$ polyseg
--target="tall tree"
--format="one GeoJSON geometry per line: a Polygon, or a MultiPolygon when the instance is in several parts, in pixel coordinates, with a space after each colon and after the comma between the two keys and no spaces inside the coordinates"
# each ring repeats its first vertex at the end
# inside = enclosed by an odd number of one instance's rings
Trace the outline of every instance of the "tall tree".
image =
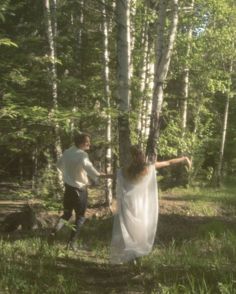
{"type": "Polygon", "coordinates": [[[148,137],[146,153],[147,153],[148,157],[152,158],[156,156],[156,145],[158,137],[158,132],[159,122],[164,96],[163,89],[164,85],[168,72],[172,53],[176,37],[177,32],[178,18],[178,0],[172,0],[172,12],[170,21],[171,23],[169,30],[168,38],[169,39],[165,40],[166,31],[168,29],[166,25],[167,17],[167,1],[163,0],[160,0],[159,7],[159,14],[157,26],[157,34],[156,55],[155,66],[154,87],[153,92],[152,107],[150,127],[149,137],[148,137]]]}
{"type": "MultiPolygon", "coordinates": [[[[110,74],[109,63],[110,61],[108,41],[109,39],[108,33],[109,31],[109,27],[107,15],[106,6],[105,0],[102,0],[102,14],[103,18],[102,22],[103,36],[103,55],[104,65],[103,69],[104,73],[104,94],[106,102],[106,106],[108,110],[107,114],[106,131],[106,161],[105,166],[106,172],[107,174],[111,174],[112,170],[112,162],[111,139],[112,123],[110,111],[111,105],[111,101],[110,78],[110,74]]],[[[106,198],[107,204],[108,204],[110,208],[112,204],[112,179],[106,179],[106,198]]]]}
{"type": "MultiPolygon", "coordinates": [[[[185,58],[185,64],[183,74],[183,89],[182,108],[182,117],[181,122],[182,134],[183,139],[185,136],[187,125],[188,104],[189,94],[189,78],[190,68],[189,63],[190,53],[192,41],[193,28],[191,23],[188,23],[187,32],[187,46],[185,58]]],[[[191,5],[191,11],[190,9],[191,14],[191,18],[192,18],[194,10],[194,0],[192,0],[191,5]]]]}
{"type": "Polygon", "coordinates": [[[118,82],[117,89],[118,96],[117,98],[119,114],[118,119],[119,146],[120,165],[122,166],[126,165],[129,159],[130,135],[129,115],[130,107],[130,60],[130,26],[129,28],[130,20],[130,0],[117,0],[116,5],[116,11],[117,33],[117,51],[118,59],[117,70],[118,82]]]}
{"type": "MultiPolygon", "coordinates": [[[[51,73],[52,98],[52,106],[50,116],[53,116],[54,112],[57,110],[58,106],[58,95],[57,74],[57,68],[56,64],[57,62],[56,45],[56,41],[55,41],[57,34],[57,20],[56,16],[57,4],[56,0],[53,0],[52,5],[53,9],[51,9],[50,0],[45,0],[46,17],[47,23],[47,33],[50,51],[51,73]]],[[[58,160],[59,158],[62,154],[61,142],[59,134],[58,125],[56,122],[54,126],[55,130],[55,146],[56,156],[58,160]]]]}

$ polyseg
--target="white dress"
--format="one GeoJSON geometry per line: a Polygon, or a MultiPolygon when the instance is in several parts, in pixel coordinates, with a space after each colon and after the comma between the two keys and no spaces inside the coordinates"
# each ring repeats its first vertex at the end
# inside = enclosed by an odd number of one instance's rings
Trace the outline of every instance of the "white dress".
{"type": "Polygon", "coordinates": [[[131,182],[124,178],[121,170],[118,171],[117,176],[117,186],[116,190],[117,198],[118,211],[114,218],[111,247],[111,263],[119,263],[126,262],[135,258],[138,257],[149,254],[152,249],[155,237],[158,217],[158,198],[156,174],[155,166],[151,164],[148,168],[148,173],[137,182],[131,182]]]}

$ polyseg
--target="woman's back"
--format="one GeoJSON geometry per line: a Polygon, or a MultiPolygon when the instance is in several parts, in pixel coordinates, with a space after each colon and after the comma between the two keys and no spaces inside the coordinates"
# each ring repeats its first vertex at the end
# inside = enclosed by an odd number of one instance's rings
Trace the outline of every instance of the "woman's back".
{"type": "Polygon", "coordinates": [[[155,168],[154,164],[147,167],[147,173],[136,180],[131,180],[125,176],[123,171],[119,169],[117,176],[117,195],[118,213],[115,220],[113,230],[112,247],[113,249],[112,260],[115,264],[118,261],[127,261],[136,257],[148,254],[151,251],[155,237],[158,214],[158,208],[157,185],[155,168]]]}

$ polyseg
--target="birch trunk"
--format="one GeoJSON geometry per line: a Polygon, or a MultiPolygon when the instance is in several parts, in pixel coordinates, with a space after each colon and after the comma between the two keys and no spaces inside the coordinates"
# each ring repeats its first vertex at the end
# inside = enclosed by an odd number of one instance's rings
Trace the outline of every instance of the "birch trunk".
{"type": "Polygon", "coordinates": [[[117,96],[119,113],[118,122],[119,144],[119,149],[120,165],[125,166],[129,160],[129,149],[131,144],[130,139],[129,113],[130,107],[130,73],[129,69],[130,65],[130,30],[129,26],[130,20],[130,0],[117,0],[116,5],[117,36],[117,47],[118,63],[117,76],[118,74],[117,96]]]}
{"type": "Polygon", "coordinates": [[[183,85],[183,94],[182,111],[181,127],[182,131],[182,137],[184,137],[186,132],[187,122],[188,103],[189,91],[189,68],[185,68],[184,70],[183,85]]]}
{"type": "Polygon", "coordinates": [[[78,36],[77,41],[78,49],[79,53],[80,53],[82,45],[82,30],[83,32],[82,28],[84,21],[84,0],[79,1],[81,2],[81,6],[79,18],[79,25],[78,36]]]}
{"type": "MultiPolygon", "coordinates": [[[[222,175],[223,161],[225,146],[227,132],[228,122],[229,108],[231,93],[231,88],[232,80],[233,66],[233,62],[231,59],[229,69],[230,78],[229,76],[229,86],[228,90],[225,104],[224,119],[222,133],[221,143],[220,148],[219,161],[217,169],[216,178],[216,185],[219,186],[221,185],[222,181],[222,175]]],[[[234,41],[233,43],[233,49],[234,47],[234,41]]]]}
{"type": "MultiPolygon", "coordinates": [[[[53,0],[53,11],[54,13],[52,17],[52,12],[49,0],[45,0],[46,15],[47,23],[47,32],[50,51],[51,69],[51,75],[52,97],[52,106],[53,104],[51,111],[50,116],[52,116],[54,112],[58,107],[58,98],[57,77],[56,56],[56,50],[55,39],[57,32],[56,11],[56,0],[53,0]]],[[[59,135],[58,126],[56,123],[54,127],[56,141],[55,139],[55,148],[56,158],[59,159],[59,158],[62,154],[61,143],[59,135]]]]}
{"type": "Polygon", "coordinates": [[[148,37],[147,40],[145,48],[145,57],[143,67],[143,73],[141,79],[141,89],[140,91],[142,96],[140,110],[139,119],[140,119],[138,128],[139,132],[139,142],[143,148],[143,142],[145,142],[149,134],[150,120],[152,101],[150,94],[152,92],[153,86],[154,68],[154,64],[152,61],[154,49],[148,37]]]}
{"type": "Polygon", "coordinates": [[[223,161],[225,145],[227,130],[228,121],[229,107],[230,99],[230,95],[228,94],[226,99],[224,115],[224,119],[223,126],[221,142],[220,150],[218,167],[217,168],[216,181],[216,185],[219,186],[221,185],[222,181],[222,173],[223,161]]]}
{"type": "Polygon", "coordinates": [[[169,68],[172,53],[177,33],[178,15],[178,0],[172,0],[172,14],[170,31],[168,39],[164,48],[165,40],[164,34],[165,32],[165,26],[167,6],[167,1],[161,0],[159,4],[159,20],[157,28],[157,50],[155,68],[154,87],[153,91],[152,108],[151,116],[150,129],[147,145],[147,149],[146,152],[151,161],[156,157],[156,144],[158,139],[158,135],[159,121],[164,97],[163,88],[169,68]]]}
{"type": "MultiPolygon", "coordinates": [[[[183,75],[183,94],[182,113],[181,127],[182,131],[182,137],[184,137],[186,132],[187,124],[188,103],[189,97],[189,62],[188,62],[190,55],[191,48],[192,34],[192,25],[190,24],[189,26],[187,38],[187,46],[185,62],[185,67],[183,75]]],[[[192,0],[192,1],[190,8],[192,12],[194,8],[194,0],[192,0]]]]}
{"type": "MultiPolygon", "coordinates": [[[[78,76],[81,77],[82,75],[82,64],[81,56],[82,40],[84,21],[84,7],[85,3],[84,0],[80,0],[79,3],[79,9],[74,12],[72,12],[72,26],[74,26],[74,32],[76,43],[76,53],[75,60],[76,60],[78,76]]],[[[76,114],[79,110],[78,105],[78,100],[79,94],[76,90],[75,95],[75,97],[73,103],[72,112],[76,114]]],[[[72,138],[74,133],[74,132],[77,127],[78,123],[76,123],[77,119],[72,118],[71,121],[71,130],[72,138]]]]}
{"type": "MultiPolygon", "coordinates": [[[[105,3],[105,0],[102,0],[102,11],[103,19],[102,23],[103,35],[103,42],[104,50],[103,48],[104,70],[104,94],[106,102],[107,109],[109,110],[111,106],[110,102],[111,98],[110,83],[109,60],[110,60],[109,56],[108,39],[108,22],[105,3]]],[[[106,137],[106,141],[107,145],[106,150],[106,164],[105,168],[107,174],[111,174],[112,170],[112,162],[111,141],[111,116],[109,112],[108,112],[107,116],[106,137]]],[[[107,204],[111,209],[112,203],[112,179],[106,179],[106,200],[107,204]]]]}
{"type": "Polygon", "coordinates": [[[38,195],[37,188],[37,183],[38,167],[38,149],[37,145],[36,145],[32,155],[33,168],[32,177],[32,188],[36,193],[36,195],[38,195]]]}
{"type": "MultiPolygon", "coordinates": [[[[57,33],[57,23],[56,14],[57,4],[56,0],[53,0],[53,10],[51,10],[50,2],[49,0],[45,0],[46,17],[47,23],[47,33],[50,51],[51,69],[51,75],[52,97],[52,106],[51,110],[49,114],[50,117],[53,117],[55,111],[57,110],[58,106],[58,95],[57,78],[56,55],[56,47],[55,40],[57,33]]],[[[55,123],[54,126],[55,139],[55,143],[54,147],[56,158],[56,162],[62,155],[62,151],[61,142],[59,134],[59,128],[57,123],[55,123]]],[[[58,172],[57,174],[59,186],[63,189],[63,181],[61,173],[58,172]]],[[[48,168],[50,169],[50,159],[49,161],[48,159],[48,168]]],[[[52,186],[55,183],[51,183],[52,186]]]]}
{"type": "Polygon", "coordinates": [[[130,17],[128,18],[128,22],[127,24],[129,29],[130,37],[130,69],[129,67],[130,73],[130,79],[132,79],[133,73],[133,58],[132,58],[135,45],[135,35],[134,37],[135,31],[135,27],[132,25],[131,25],[133,17],[134,19],[136,15],[136,0],[131,0],[130,3],[130,9],[129,14],[130,12],[130,17]]]}
{"type": "MultiPolygon", "coordinates": [[[[143,141],[144,125],[146,115],[145,112],[145,106],[147,98],[146,95],[146,87],[148,75],[148,65],[149,61],[148,58],[149,54],[148,37],[148,22],[145,20],[143,27],[141,42],[143,50],[143,53],[140,59],[141,59],[140,65],[138,65],[141,69],[139,77],[140,81],[140,88],[138,89],[140,93],[139,113],[138,118],[138,123],[137,127],[138,131],[138,140],[141,145],[143,141]]],[[[146,10],[144,13],[146,14],[146,10]]]]}

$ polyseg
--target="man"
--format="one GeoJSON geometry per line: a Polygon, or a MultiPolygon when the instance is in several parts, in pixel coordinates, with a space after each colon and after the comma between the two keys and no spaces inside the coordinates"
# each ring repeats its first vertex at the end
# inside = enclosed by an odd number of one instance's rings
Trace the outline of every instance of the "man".
{"type": "Polygon", "coordinates": [[[103,173],[98,172],[90,161],[88,155],[86,151],[90,149],[90,135],[83,133],[81,133],[74,136],[74,145],[69,148],[65,150],[62,156],[59,160],[57,164],[57,168],[62,172],[65,189],[63,202],[63,206],[64,212],[56,226],[54,232],[54,234],[60,230],[66,222],[71,218],[73,209],[75,212],[75,229],[71,233],[70,239],[68,244],[71,249],[76,250],[77,248],[77,240],[82,226],[85,220],[85,214],[87,206],[87,202],[88,192],[87,194],[88,177],[92,179],[97,184],[99,177],[103,177],[107,176],[103,173]]]}

